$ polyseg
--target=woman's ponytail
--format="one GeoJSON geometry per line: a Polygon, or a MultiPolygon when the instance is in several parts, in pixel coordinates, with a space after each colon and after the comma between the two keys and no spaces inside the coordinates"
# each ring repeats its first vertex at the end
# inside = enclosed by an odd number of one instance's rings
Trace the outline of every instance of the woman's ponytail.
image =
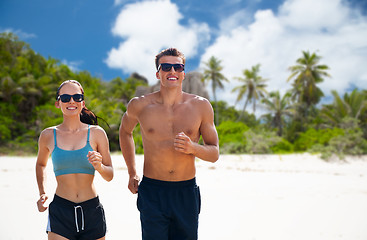
{"type": "Polygon", "coordinates": [[[85,107],[82,110],[81,114],[80,112],[80,121],[87,124],[94,125],[98,125],[98,119],[102,119],[106,124],[108,127],[109,128],[110,128],[109,123],[108,125],[107,121],[102,118],[95,115],[92,111],[85,107]]]}
{"type": "Polygon", "coordinates": [[[85,106],[82,110],[82,112],[80,114],[80,121],[87,124],[94,125],[98,125],[98,121],[97,119],[98,117],[91,111],[87,108],[85,106]]]}

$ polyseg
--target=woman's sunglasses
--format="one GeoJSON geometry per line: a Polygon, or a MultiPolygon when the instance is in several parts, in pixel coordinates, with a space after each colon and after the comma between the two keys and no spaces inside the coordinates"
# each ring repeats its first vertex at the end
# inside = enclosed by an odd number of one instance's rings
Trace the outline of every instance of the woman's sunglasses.
{"type": "Polygon", "coordinates": [[[57,100],[61,100],[64,103],[70,102],[71,98],[72,97],[75,102],[80,102],[84,100],[84,95],[82,94],[77,94],[71,95],[67,94],[63,94],[58,96],[57,100]]]}
{"type": "Polygon", "coordinates": [[[172,67],[173,67],[176,72],[180,72],[184,71],[184,64],[173,64],[165,63],[161,63],[159,66],[157,71],[160,71],[158,70],[162,69],[162,71],[167,72],[171,71],[172,67]]]}

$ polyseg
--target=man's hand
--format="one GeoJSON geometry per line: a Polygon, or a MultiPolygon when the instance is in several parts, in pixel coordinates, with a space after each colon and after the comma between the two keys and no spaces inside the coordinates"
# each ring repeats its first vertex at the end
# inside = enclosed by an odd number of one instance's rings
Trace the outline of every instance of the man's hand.
{"type": "Polygon", "coordinates": [[[194,145],[190,138],[183,132],[179,132],[175,137],[174,142],[174,146],[176,151],[181,152],[187,154],[193,154],[194,152],[194,145]]]}
{"type": "Polygon", "coordinates": [[[140,180],[140,178],[136,175],[131,175],[129,178],[129,182],[128,187],[130,191],[134,194],[136,194],[138,191],[138,187],[140,180]]]}

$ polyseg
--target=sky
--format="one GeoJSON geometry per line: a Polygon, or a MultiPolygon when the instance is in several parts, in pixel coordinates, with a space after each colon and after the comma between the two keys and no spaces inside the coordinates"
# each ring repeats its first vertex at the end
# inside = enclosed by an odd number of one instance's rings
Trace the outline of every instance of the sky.
{"type": "MultiPolygon", "coordinates": [[[[109,81],[117,77],[126,78],[135,71],[147,78],[150,84],[156,84],[154,58],[163,48],[176,47],[186,55],[186,72],[197,71],[202,72],[208,59],[213,56],[220,60],[223,67],[222,72],[229,81],[222,90],[217,91],[218,100],[226,100],[229,106],[242,107],[244,100],[236,104],[237,95],[231,90],[240,84],[235,77],[243,77],[243,71],[260,63],[260,76],[267,79],[268,91],[279,91],[283,94],[291,88],[291,83],[286,81],[291,74],[288,68],[296,64],[296,60],[302,56],[302,50],[321,56],[320,64],[328,64],[331,77],[326,79],[319,85],[325,95],[323,102],[331,102],[331,91],[335,90],[342,94],[355,88],[367,89],[367,0],[224,0],[146,0],[142,1],[116,0],[91,1],[83,0],[59,0],[55,1],[43,0],[0,0],[0,32],[13,32],[22,40],[30,44],[31,48],[45,57],[53,57],[76,71],[87,71],[105,81],[109,81]]],[[[207,86],[208,93],[212,96],[211,87],[207,86]]]]}

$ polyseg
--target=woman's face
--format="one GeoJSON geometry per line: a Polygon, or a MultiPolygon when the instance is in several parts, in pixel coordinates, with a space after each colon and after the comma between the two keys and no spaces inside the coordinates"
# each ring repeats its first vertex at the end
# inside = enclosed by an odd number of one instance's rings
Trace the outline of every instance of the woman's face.
{"type": "MultiPolygon", "coordinates": [[[[85,103],[84,100],[80,102],[75,101],[73,97],[71,97],[69,102],[62,102],[61,99],[57,100],[55,104],[56,107],[61,109],[64,115],[68,116],[79,115],[84,107],[85,107],[85,103]]],[[[71,83],[67,83],[62,86],[62,87],[59,92],[59,96],[63,95],[64,94],[72,95],[77,94],[82,94],[82,90],[81,89],[77,84],[71,83]]]]}

